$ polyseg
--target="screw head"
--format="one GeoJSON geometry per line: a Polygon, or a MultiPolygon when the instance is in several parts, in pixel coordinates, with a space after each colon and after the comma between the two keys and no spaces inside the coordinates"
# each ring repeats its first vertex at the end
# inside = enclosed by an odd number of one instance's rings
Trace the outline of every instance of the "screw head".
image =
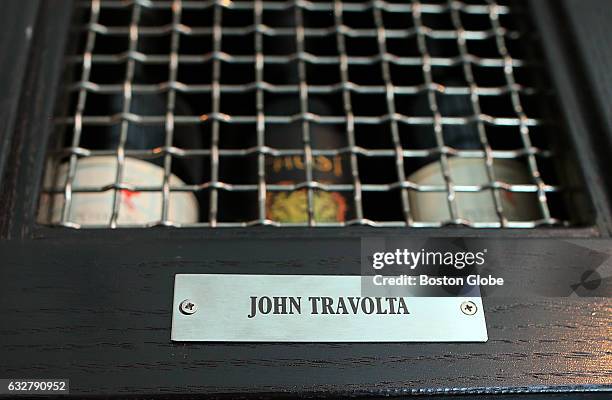
{"type": "Polygon", "coordinates": [[[463,313],[467,315],[472,315],[476,314],[477,310],[477,307],[475,303],[471,301],[463,301],[465,302],[461,303],[460,308],[463,313]]]}
{"type": "Polygon", "coordinates": [[[184,314],[187,315],[191,315],[195,313],[198,309],[197,304],[190,300],[191,299],[186,299],[181,302],[179,306],[179,310],[184,314]]]}

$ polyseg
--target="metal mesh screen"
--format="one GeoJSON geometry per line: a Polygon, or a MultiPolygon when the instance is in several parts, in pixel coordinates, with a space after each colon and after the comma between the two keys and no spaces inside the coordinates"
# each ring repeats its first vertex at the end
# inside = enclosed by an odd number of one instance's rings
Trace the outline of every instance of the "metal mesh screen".
{"type": "Polygon", "coordinates": [[[66,110],[57,118],[55,144],[50,153],[41,200],[40,223],[70,227],[171,226],[187,227],[312,226],[442,227],[450,224],[480,228],[527,228],[568,224],[559,179],[555,172],[550,121],[542,109],[547,89],[537,84],[538,60],[530,58],[531,42],[511,4],[495,0],[342,2],[338,1],[127,1],[93,0],[77,4],[83,20],[77,53],[67,63],[72,73],[66,110]]]}

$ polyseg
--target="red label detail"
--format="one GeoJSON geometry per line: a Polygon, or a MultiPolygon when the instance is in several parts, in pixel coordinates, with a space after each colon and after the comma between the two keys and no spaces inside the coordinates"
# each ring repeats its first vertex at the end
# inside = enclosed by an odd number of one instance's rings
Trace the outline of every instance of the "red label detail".
{"type": "Polygon", "coordinates": [[[130,210],[134,210],[136,207],[134,203],[133,202],[133,198],[139,196],[140,192],[136,191],[132,191],[125,189],[121,189],[120,192],[121,198],[123,203],[127,205],[130,210]]]}

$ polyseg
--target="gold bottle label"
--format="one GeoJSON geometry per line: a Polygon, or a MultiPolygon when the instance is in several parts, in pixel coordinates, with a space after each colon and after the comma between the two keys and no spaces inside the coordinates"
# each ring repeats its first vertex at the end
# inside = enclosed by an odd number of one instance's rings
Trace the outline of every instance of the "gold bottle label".
{"type": "MultiPolygon", "coordinates": [[[[267,199],[266,207],[268,219],[281,222],[296,223],[308,222],[308,210],[307,189],[301,189],[293,192],[285,192],[269,193],[267,199]]],[[[317,191],[313,193],[313,219],[318,222],[344,222],[347,209],[346,198],[337,192],[331,192],[317,191]]]]}
{"type": "MultiPolygon", "coordinates": [[[[266,209],[267,219],[279,222],[290,223],[301,223],[308,222],[308,192],[306,188],[289,192],[267,192],[266,209]]],[[[313,220],[317,222],[345,222],[348,207],[346,197],[340,192],[327,192],[316,189],[313,193],[313,220]]],[[[303,181],[305,165],[302,156],[289,156],[277,157],[269,160],[267,171],[270,182],[281,184],[295,184],[303,181]]],[[[339,155],[331,157],[321,155],[313,157],[312,169],[314,180],[323,183],[337,183],[342,181],[344,171],[343,158],[339,155]]]]}

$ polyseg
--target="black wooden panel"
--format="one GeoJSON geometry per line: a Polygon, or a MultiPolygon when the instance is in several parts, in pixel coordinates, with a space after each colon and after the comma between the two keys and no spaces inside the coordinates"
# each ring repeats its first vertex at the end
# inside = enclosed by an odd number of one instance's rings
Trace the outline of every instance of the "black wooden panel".
{"type": "MultiPolygon", "coordinates": [[[[37,12],[30,45],[32,49],[26,62],[14,67],[11,57],[3,60],[6,64],[0,64],[0,68],[17,68],[16,80],[22,79],[19,75],[23,74],[23,81],[19,95],[15,94],[10,101],[18,103],[18,107],[13,108],[14,127],[11,133],[10,146],[1,150],[6,152],[5,176],[0,181],[0,237],[20,237],[28,232],[34,221],[34,215],[38,201],[43,162],[47,147],[48,133],[53,127],[54,108],[65,59],[65,51],[67,35],[70,25],[73,4],[71,0],[40,1],[36,0],[25,0],[13,2],[18,4],[13,8],[2,9],[3,18],[8,20],[14,15],[19,15],[21,6],[23,11],[37,12]]],[[[12,77],[8,77],[3,74],[0,82],[10,81],[12,77]]]]}
{"type": "Polygon", "coordinates": [[[0,182],[1,182],[11,143],[16,117],[16,112],[19,100],[31,43],[39,1],[4,0],[2,4],[3,11],[0,15],[0,67],[2,71],[0,82],[0,182]]]}
{"type": "Polygon", "coordinates": [[[540,34],[544,54],[548,60],[548,69],[554,82],[558,100],[562,106],[564,122],[568,125],[572,143],[577,150],[579,160],[586,176],[586,186],[591,194],[596,210],[601,229],[609,233],[612,223],[609,198],[612,192],[612,176],[609,172],[612,166],[609,155],[612,150],[612,134],[611,103],[609,93],[612,76],[612,30],[609,23],[612,12],[612,2],[597,0],[574,0],[550,1],[530,0],[529,4],[534,22],[540,34]]]}
{"type": "MultiPolygon", "coordinates": [[[[609,299],[485,299],[490,341],[484,344],[414,343],[378,344],[174,344],[170,341],[171,307],[174,274],[216,272],[239,273],[284,273],[353,274],[359,271],[359,241],[354,239],[336,240],[252,240],[167,241],[162,247],[158,241],[133,240],[93,242],[76,240],[21,242],[3,245],[3,264],[0,270],[0,338],[2,357],[0,375],[11,377],[69,377],[74,393],[215,393],[308,392],[394,394],[406,393],[530,391],[581,390],[604,389],[590,385],[610,385],[612,376],[611,305],[609,299]]],[[[537,258],[525,257],[525,271],[537,267],[537,258]]]]}
{"type": "MultiPolygon", "coordinates": [[[[596,107],[602,117],[601,121],[607,134],[612,134],[612,28],[610,22],[612,18],[612,5],[609,1],[593,0],[563,0],[564,8],[570,24],[568,28],[575,34],[574,48],[579,57],[587,74],[590,94],[596,99],[596,107]]],[[[593,132],[598,137],[604,139],[604,133],[593,132]]],[[[612,140],[612,135],[605,138],[608,142],[612,140]]]]}
{"type": "MultiPolygon", "coordinates": [[[[547,62],[546,67],[554,84],[555,97],[561,106],[562,114],[558,119],[569,128],[566,132],[570,138],[568,145],[575,148],[585,179],[583,189],[591,194],[597,216],[597,224],[601,230],[609,235],[612,224],[610,197],[612,190],[612,175],[608,173],[611,167],[609,155],[612,150],[612,131],[606,132],[605,124],[599,111],[611,104],[610,97],[606,97],[594,95],[599,89],[593,86],[594,75],[589,69],[599,63],[592,61],[601,58],[601,53],[612,52],[612,48],[602,43],[604,32],[608,31],[608,39],[612,32],[612,27],[600,16],[612,13],[612,2],[595,0],[591,1],[569,0],[562,2],[554,0],[532,0],[528,3],[533,22],[539,32],[542,51],[547,62]],[[580,22],[582,32],[572,29],[571,21],[578,15],[584,16],[580,22]],[[585,35],[583,30],[599,31],[599,35],[585,35]],[[599,54],[592,54],[596,47],[599,54]],[[578,42],[580,35],[583,39],[578,42]]],[[[608,80],[612,80],[612,69],[595,66],[599,71],[599,75],[607,73],[608,80]]],[[[609,54],[609,62],[612,62],[612,54],[609,54]]]]}

